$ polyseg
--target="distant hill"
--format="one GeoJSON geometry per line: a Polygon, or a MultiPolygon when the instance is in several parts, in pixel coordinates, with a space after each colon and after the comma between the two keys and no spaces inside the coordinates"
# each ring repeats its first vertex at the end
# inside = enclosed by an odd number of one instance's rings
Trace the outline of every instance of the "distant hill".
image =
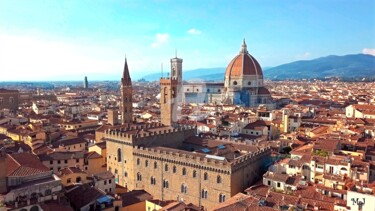
{"type": "MultiPolygon", "coordinates": [[[[370,77],[375,78],[375,56],[362,54],[356,54],[354,55],[336,56],[332,55],[311,60],[302,60],[289,63],[274,67],[262,67],[265,78],[278,80],[289,79],[305,79],[318,78],[337,77],[349,79],[352,78],[357,78],[370,77]]],[[[183,71],[183,80],[223,81],[226,67],[219,67],[217,68],[201,68],[193,70],[189,70],[183,71]]],[[[142,77],[148,81],[160,80],[160,72],[142,77]]],[[[167,76],[165,72],[163,76],[167,76]]]]}
{"type": "Polygon", "coordinates": [[[325,78],[329,77],[352,78],[375,77],[375,56],[362,54],[357,54],[353,55],[337,56],[332,55],[311,60],[299,61],[294,62],[285,64],[271,68],[264,72],[264,77],[271,79],[298,79],[325,78]]]}

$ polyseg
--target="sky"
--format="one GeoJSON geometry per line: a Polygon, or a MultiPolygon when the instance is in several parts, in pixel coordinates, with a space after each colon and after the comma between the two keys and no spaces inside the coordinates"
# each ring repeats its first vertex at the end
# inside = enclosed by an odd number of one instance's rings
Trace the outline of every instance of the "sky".
{"type": "Polygon", "coordinates": [[[341,55],[362,53],[375,55],[375,1],[371,0],[214,0],[158,0],[152,1],[136,0],[132,1],[122,0],[86,0],[43,0],[22,1],[14,0],[0,0],[0,81],[83,80],[85,75],[90,80],[120,80],[126,55],[132,79],[137,79],[152,72],[160,72],[162,63],[166,73],[170,68],[170,58],[177,56],[183,59],[183,71],[201,68],[226,67],[232,58],[239,52],[242,41],[245,37],[249,53],[253,55],[263,67],[271,67],[298,60],[307,60],[330,55],[341,55]]]}

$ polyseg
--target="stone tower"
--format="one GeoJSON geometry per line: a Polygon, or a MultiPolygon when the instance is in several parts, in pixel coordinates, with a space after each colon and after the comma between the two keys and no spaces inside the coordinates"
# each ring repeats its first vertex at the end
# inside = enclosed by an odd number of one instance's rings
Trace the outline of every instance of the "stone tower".
{"type": "Polygon", "coordinates": [[[108,123],[113,126],[118,124],[118,110],[112,109],[108,109],[107,111],[108,123]]]}
{"type": "Polygon", "coordinates": [[[121,80],[121,103],[120,108],[122,120],[122,124],[131,123],[133,122],[132,102],[132,84],[131,80],[127,63],[127,59],[125,57],[125,62],[122,79],[121,80]]]}
{"type": "Polygon", "coordinates": [[[177,54],[176,53],[176,57],[171,59],[170,61],[171,63],[171,78],[176,78],[178,83],[177,86],[177,101],[180,102],[182,101],[182,92],[182,65],[183,59],[179,58],[177,58],[177,54]]]}
{"type": "Polygon", "coordinates": [[[177,78],[173,77],[168,77],[166,78],[161,78],[160,80],[161,92],[160,99],[161,123],[165,125],[171,126],[173,122],[177,121],[177,112],[176,114],[177,108],[177,92],[178,82],[177,78]]]}

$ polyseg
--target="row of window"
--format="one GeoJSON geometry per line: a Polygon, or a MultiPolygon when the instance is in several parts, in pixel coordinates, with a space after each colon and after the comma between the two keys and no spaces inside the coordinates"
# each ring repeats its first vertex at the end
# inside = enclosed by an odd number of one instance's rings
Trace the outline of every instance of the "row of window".
{"type": "MultiPolygon", "coordinates": [[[[212,90],[208,89],[207,88],[206,92],[210,92],[212,90]]],[[[189,92],[191,90],[188,88],[185,90],[189,92]]],[[[220,93],[221,91],[219,88],[217,92],[220,93]]],[[[197,92],[199,92],[199,89],[196,89],[197,92]]]]}
{"type": "MultiPolygon", "coordinates": [[[[61,164],[61,162],[62,160],[57,160],[57,164],[61,164]]],[[[54,162],[54,160],[50,160],[50,161],[51,166],[54,162]]],[[[65,164],[69,163],[68,162],[68,160],[63,160],[65,164]]],[[[79,159],[76,159],[76,163],[79,163],[79,159]]]]}
{"type": "MultiPolygon", "coordinates": [[[[181,172],[183,176],[187,175],[187,169],[184,167],[183,167],[181,172]]],[[[167,164],[165,164],[164,169],[165,172],[168,172],[169,170],[169,165],[167,164]]],[[[195,170],[193,170],[192,177],[195,178],[197,177],[197,171],[195,170]]],[[[217,183],[221,183],[222,181],[221,177],[219,174],[217,177],[217,183]]],[[[173,173],[177,173],[177,167],[175,166],[174,165],[172,169],[173,173]]],[[[204,180],[208,180],[208,174],[206,171],[204,174],[204,180]]],[[[149,165],[149,164],[148,160],[145,160],[145,167],[148,167],[149,165]]],[[[138,158],[136,162],[137,162],[137,165],[140,165],[141,163],[140,159],[138,158]]],[[[158,166],[157,162],[155,160],[154,165],[155,170],[158,166]]]]}
{"type": "MultiPolygon", "coordinates": [[[[201,198],[206,199],[208,198],[208,191],[206,189],[202,189],[201,196],[201,198]]],[[[182,184],[181,187],[181,193],[187,193],[187,186],[186,184],[182,184]]],[[[163,182],[163,188],[169,189],[169,184],[168,180],[164,179],[163,182]]],[[[152,185],[156,185],[156,179],[155,177],[151,177],[150,180],[150,184],[152,185]]],[[[224,202],[225,200],[225,196],[224,194],[220,194],[219,197],[219,202],[224,202]]],[[[141,181],[142,180],[142,176],[139,172],[137,175],[137,181],[141,181]]]]}
{"type": "MultiPolygon", "coordinates": [[[[237,81],[233,81],[233,85],[237,85],[239,83],[237,81]]],[[[250,80],[247,84],[248,85],[250,86],[251,84],[250,80]]],[[[260,83],[259,82],[259,84],[260,84],[260,83]]]]}
{"type": "MultiPolygon", "coordinates": [[[[9,104],[13,104],[14,103],[14,99],[15,98],[11,97],[9,99],[9,104]]],[[[2,98],[0,98],[0,105],[3,105],[4,101],[4,99],[2,98]]]]}

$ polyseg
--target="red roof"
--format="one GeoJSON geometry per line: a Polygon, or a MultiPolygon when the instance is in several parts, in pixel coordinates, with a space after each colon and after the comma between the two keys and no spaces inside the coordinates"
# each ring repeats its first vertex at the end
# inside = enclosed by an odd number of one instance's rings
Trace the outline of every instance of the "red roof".
{"type": "Polygon", "coordinates": [[[7,172],[7,176],[15,176],[22,177],[29,176],[45,172],[50,171],[47,167],[43,165],[36,155],[28,153],[19,153],[15,154],[8,154],[7,157],[7,164],[6,168],[7,172]]]}
{"type": "Polygon", "coordinates": [[[231,61],[227,67],[225,75],[227,77],[239,76],[248,75],[254,75],[263,77],[263,75],[261,67],[256,59],[248,53],[246,47],[246,43],[244,42],[242,46],[242,49],[240,53],[231,61]]]}

